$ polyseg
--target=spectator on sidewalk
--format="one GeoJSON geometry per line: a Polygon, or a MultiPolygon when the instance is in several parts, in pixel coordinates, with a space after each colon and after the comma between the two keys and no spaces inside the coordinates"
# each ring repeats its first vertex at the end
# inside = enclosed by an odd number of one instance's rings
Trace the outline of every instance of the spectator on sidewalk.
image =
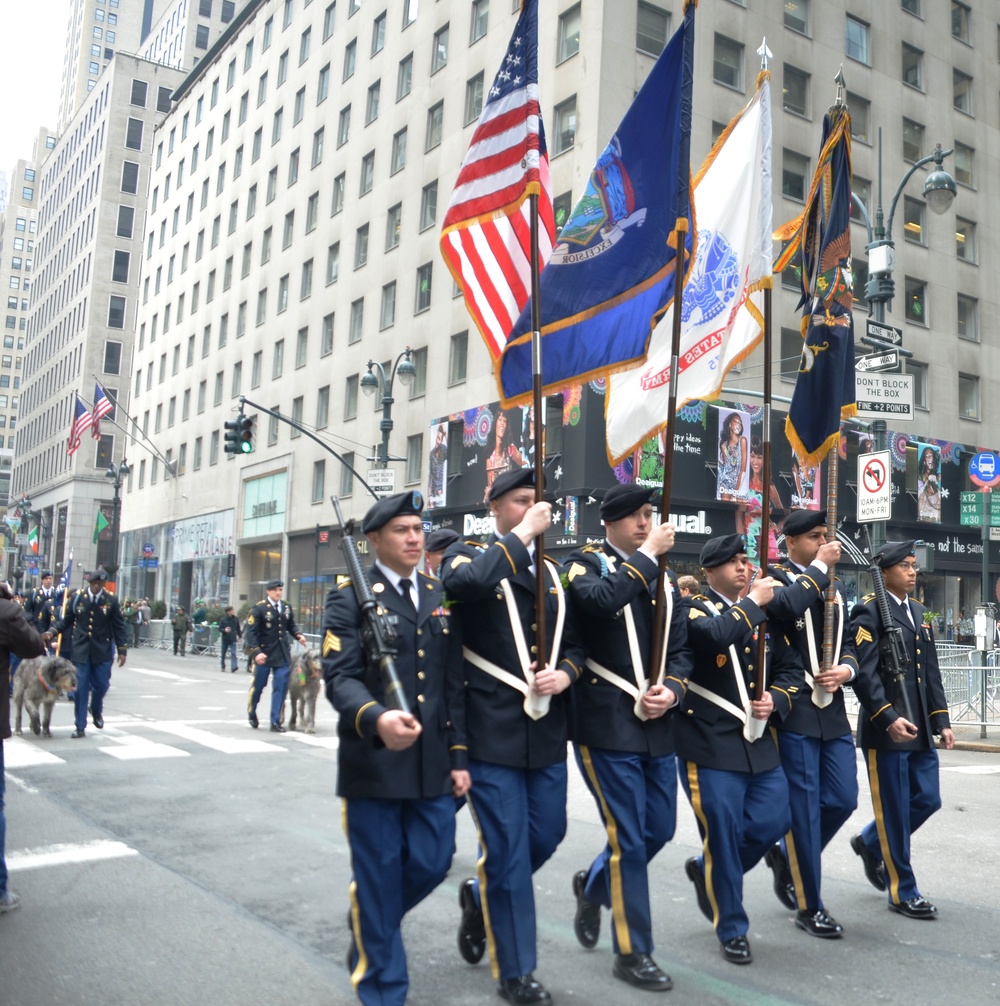
{"type": "Polygon", "coordinates": [[[218,625],[220,633],[220,653],[221,669],[224,673],[226,669],[226,658],[228,653],[230,657],[230,667],[232,674],[238,670],[238,658],[237,649],[238,641],[242,636],[242,629],[233,605],[225,607],[225,613],[218,625]]]}
{"type": "Polygon", "coordinates": [[[173,631],[173,654],[178,656],[178,647],[182,657],[186,655],[186,649],[187,633],[191,631],[192,625],[190,617],[182,606],[178,606],[174,615],[171,620],[173,631]]]}

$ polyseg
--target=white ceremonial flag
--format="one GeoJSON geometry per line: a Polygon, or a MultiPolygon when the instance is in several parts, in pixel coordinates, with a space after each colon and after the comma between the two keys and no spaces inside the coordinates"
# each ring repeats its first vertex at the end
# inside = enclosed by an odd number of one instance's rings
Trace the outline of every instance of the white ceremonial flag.
{"type": "MultiPolygon", "coordinates": [[[[715,144],[695,180],[698,236],[695,263],[683,293],[677,408],[694,399],[715,399],[730,368],[751,353],[763,336],[763,289],[772,283],[771,127],[769,75],[762,72],[756,93],[715,144]]],[[[671,306],[652,333],[647,360],[633,369],[609,376],[606,405],[607,455],[614,465],[655,434],[667,423],[673,315],[671,306]]]]}

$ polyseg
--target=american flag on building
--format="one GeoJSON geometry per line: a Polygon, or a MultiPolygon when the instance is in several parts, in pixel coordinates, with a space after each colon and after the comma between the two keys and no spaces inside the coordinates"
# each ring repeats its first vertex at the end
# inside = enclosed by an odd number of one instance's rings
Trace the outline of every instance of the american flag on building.
{"type": "Polygon", "coordinates": [[[103,417],[109,414],[113,411],[113,405],[99,384],[95,384],[94,403],[92,413],[91,431],[94,439],[100,439],[100,422],[103,417]]]}
{"type": "Polygon", "coordinates": [[[531,246],[530,195],[538,194],[540,268],[548,261],[554,244],[555,230],[548,159],[539,105],[537,66],[537,0],[525,0],[500,69],[493,82],[461,168],[443,224],[440,244],[442,253],[494,361],[498,360],[510,330],[531,293],[531,246]]]}
{"type": "Polygon", "coordinates": [[[73,455],[80,446],[82,434],[90,427],[92,420],[91,416],[76,393],[74,413],[67,445],[67,455],[73,455]]]}

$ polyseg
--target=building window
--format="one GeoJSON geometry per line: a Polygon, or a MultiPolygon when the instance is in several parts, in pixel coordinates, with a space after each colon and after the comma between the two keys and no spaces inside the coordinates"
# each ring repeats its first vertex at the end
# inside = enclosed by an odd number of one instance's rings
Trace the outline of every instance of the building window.
{"type": "Polygon", "coordinates": [[[906,319],[923,326],[927,325],[926,285],[924,281],[910,277],[905,277],[905,291],[904,298],[906,319]]]}
{"type": "Polygon", "coordinates": [[[360,341],[362,337],[364,306],[363,297],[352,302],[350,310],[349,335],[349,344],[354,344],[360,341]]]}
{"type": "Polygon", "coordinates": [[[364,195],[371,191],[373,185],[375,152],[371,151],[363,157],[361,165],[360,186],[360,195],[364,195]]]}
{"type": "Polygon", "coordinates": [[[299,65],[302,65],[309,57],[311,49],[311,28],[307,28],[301,33],[300,40],[299,65]]]}
{"type": "Polygon", "coordinates": [[[397,101],[409,94],[412,88],[413,68],[413,54],[411,53],[400,61],[398,69],[397,80],[397,101]]]}
{"type": "Polygon", "coordinates": [[[126,251],[115,250],[113,256],[112,277],[111,275],[112,282],[123,283],[128,283],[130,257],[130,253],[126,251]]]}
{"type": "Polygon", "coordinates": [[[296,184],[298,177],[300,157],[300,150],[297,148],[289,154],[289,161],[287,187],[290,187],[296,184]]]}
{"type": "Polygon", "coordinates": [[[438,182],[435,180],[423,187],[421,198],[420,231],[422,231],[434,225],[436,220],[436,211],[438,182]]]}
{"type": "Polygon", "coordinates": [[[809,182],[809,159],[802,155],[784,148],[782,163],[782,191],[784,196],[799,201],[804,201],[807,193],[809,182]]]}
{"type": "Polygon", "coordinates": [[[743,45],[719,34],[715,34],[714,39],[713,68],[713,79],[719,83],[743,92],[744,87],[743,82],[743,45]]]}
{"type": "Polygon", "coordinates": [[[124,297],[112,295],[109,299],[109,309],[108,313],[107,328],[124,329],[124,321],[126,302],[124,297]]]}
{"type": "Polygon", "coordinates": [[[482,111],[483,98],[484,74],[481,70],[476,76],[467,81],[465,99],[465,115],[464,124],[469,124],[478,120],[482,111]]]}
{"type": "MultiPolygon", "coordinates": [[[[565,12],[559,15],[558,30],[557,61],[562,62],[579,52],[580,34],[581,4],[577,4],[565,12]]],[[[643,47],[636,42],[638,47],[643,47]]]]}
{"type": "Polygon", "coordinates": [[[429,151],[441,144],[443,117],[443,100],[431,107],[428,111],[426,133],[425,151],[429,151]]]}
{"type": "Polygon", "coordinates": [[[975,263],[977,259],[976,244],[976,224],[957,216],[956,221],[956,253],[958,258],[966,262],[975,263]]]}
{"type": "Polygon", "coordinates": [[[380,79],[368,87],[366,107],[366,125],[369,124],[377,118],[379,113],[380,95],[380,79]]]}
{"type": "Polygon", "coordinates": [[[329,402],[330,398],[328,385],[322,387],[318,389],[317,398],[316,427],[320,429],[327,427],[329,420],[329,402]]]}
{"type": "Polygon", "coordinates": [[[914,407],[921,409],[928,409],[928,365],[911,359],[906,362],[906,372],[912,375],[913,379],[912,385],[913,389],[914,407]]]}
{"type": "Polygon", "coordinates": [[[953,69],[953,105],[956,109],[969,115],[973,115],[973,98],[972,77],[956,69],[953,69]]]}
{"type": "Polygon", "coordinates": [[[325,460],[314,461],[312,483],[312,500],[314,503],[323,502],[325,495],[325,460]]]}
{"type": "Polygon", "coordinates": [[[338,214],[343,210],[346,182],[346,173],[342,173],[334,179],[332,197],[332,203],[331,216],[338,214]]]}
{"type": "Polygon", "coordinates": [[[381,307],[380,316],[380,329],[384,330],[392,326],[395,320],[396,286],[395,280],[382,287],[381,307]]]}
{"type": "Polygon", "coordinates": [[[572,148],[575,143],[576,119],[576,95],[570,98],[555,107],[553,120],[555,133],[554,144],[554,156],[572,148]]]}
{"type": "Polygon", "coordinates": [[[401,203],[398,203],[388,209],[387,216],[385,247],[386,252],[398,246],[400,238],[401,220],[401,203]]]}
{"type": "Polygon", "coordinates": [[[974,159],[974,149],[956,141],[954,147],[953,173],[957,182],[973,188],[975,184],[974,159]]]}
{"type": "MultiPolygon", "coordinates": [[[[665,46],[669,33],[670,13],[656,6],[639,0],[637,7],[636,49],[657,57],[665,46]]],[[[576,12],[577,49],[579,44],[579,25],[580,9],[578,4],[576,12]]]]}
{"type": "Polygon", "coordinates": [[[125,147],[129,149],[142,150],[142,144],[144,123],[141,119],[128,118],[126,130],[125,147]]]}
{"type": "Polygon", "coordinates": [[[146,107],[148,85],[145,81],[133,79],[131,85],[130,104],[140,107],[146,107]]]}
{"type": "Polygon", "coordinates": [[[325,357],[331,354],[333,350],[334,314],[332,313],[324,315],[321,333],[321,344],[320,355],[325,357]]]}
{"type": "Polygon", "coordinates": [[[785,63],[783,70],[783,109],[807,117],[810,113],[809,93],[810,75],[785,63]]]}
{"type": "Polygon", "coordinates": [[[911,120],[903,118],[903,156],[905,160],[912,162],[919,160],[923,155],[923,146],[924,126],[911,120]]]}
{"type": "Polygon", "coordinates": [[[869,41],[870,28],[868,24],[853,16],[847,14],[846,21],[846,47],[845,51],[848,57],[866,65],[870,64],[869,41]]]}
{"type": "Polygon", "coordinates": [[[848,91],[847,100],[851,116],[851,138],[865,144],[871,144],[871,106],[870,101],[848,91]]]}
{"type": "Polygon", "coordinates": [[[423,457],[423,434],[417,434],[407,437],[406,473],[405,480],[407,484],[419,483],[421,477],[421,469],[423,457]]]}
{"type": "Polygon", "coordinates": [[[951,32],[954,37],[966,43],[970,42],[970,31],[971,9],[967,5],[956,0],[952,0],[951,7],[951,32]]]}
{"type": "Polygon", "coordinates": [[[344,497],[352,496],[354,476],[353,469],[355,459],[354,452],[347,452],[342,455],[343,460],[340,469],[340,475],[339,496],[344,497]]]}
{"type": "Polygon", "coordinates": [[[960,373],[958,377],[959,391],[959,418],[978,420],[980,416],[979,395],[979,380],[977,376],[960,373]]]}
{"type": "Polygon", "coordinates": [[[904,198],[904,234],[907,241],[919,244],[925,244],[926,205],[921,201],[908,196],[904,198]]]}
{"type": "Polygon", "coordinates": [[[449,358],[449,386],[465,383],[467,373],[468,332],[464,331],[451,336],[449,358]]]}
{"type": "Polygon", "coordinates": [[[488,28],[489,0],[472,0],[472,9],[470,37],[470,45],[474,43],[486,35],[488,28]]]}
{"type": "Polygon", "coordinates": [[[384,48],[386,33],[386,24],[387,12],[383,12],[376,17],[373,23],[371,55],[374,56],[384,48]]]}
{"type": "Polygon", "coordinates": [[[356,64],[357,40],[355,37],[345,48],[343,74],[344,82],[354,75],[356,64]]]}
{"type": "Polygon", "coordinates": [[[961,294],[957,294],[957,331],[959,338],[975,342],[979,342],[978,327],[978,301],[974,298],[961,294]]]}
{"type": "Polygon", "coordinates": [[[330,65],[328,62],[320,71],[318,81],[316,105],[320,104],[327,99],[329,92],[330,70],[330,65]]]}
{"type": "Polygon", "coordinates": [[[431,72],[435,73],[447,64],[448,54],[449,24],[446,24],[434,33],[433,40],[431,72]]]}
{"type": "Polygon", "coordinates": [[[308,299],[311,295],[312,288],[313,268],[313,259],[310,258],[303,263],[302,268],[300,284],[300,300],[308,299]]]}
{"type": "Polygon", "coordinates": [[[432,263],[428,262],[417,269],[415,307],[415,314],[429,309],[431,300],[432,274],[432,263]]]}
{"type": "Polygon", "coordinates": [[[345,421],[354,419],[357,415],[358,405],[359,377],[358,373],[347,377],[345,384],[344,407],[344,413],[343,417],[345,421]]]}
{"type": "Polygon", "coordinates": [[[411,352],[411,360],[415,369],[415,374],[410,386],[409,395],[411,399],[422,397],[426,392],[427,360],[428,352],[426,346],[411,352]]]}
{"type": "Polygon", "coordinates": [[[122,350],[122,342],[108,341],[105,344],[103,370],[105,374],[119,375],[120,373],[122,350]]]}
{"type": "Polygon", "coordinates": [[[369,224],[365,224],[357,229],[356,236],[354,269],[362,268],[367,262],[368,248],[369,224]]]}
{"type": "Polygon", "coordinates": [[[923,89],[922,76],[922,65],[923,51],[903,42],[902,47],[902,79],[905,84],[921,90],[923,89]]]}
{"type": "Polygon", "coordinates": [[[339,260],[340,242],[338,241],[328,247],[326,282],[329,285],[337,281],[339,273],[339,260]]]}
{"type": "Polygon", "coordinates": [[[352,106],[348,105],[340,111],[338,123],[337,146],[340,147],[347,143],[349,138],[351,107],[352,106]]]}
{"type": "Polygon", "coordinates": [[[324,14],[323,35],[324,42],[333,34],[336,3],[335,0],[326,7],[324,14]]]}
{"type": "Polygon", "coordinates": [[[316,228],[318,220],[319,196],[319,192],[311,194],[307,203],[307,208],[306,225],[305,229],[306,233],[310,233],[316,228]]]}

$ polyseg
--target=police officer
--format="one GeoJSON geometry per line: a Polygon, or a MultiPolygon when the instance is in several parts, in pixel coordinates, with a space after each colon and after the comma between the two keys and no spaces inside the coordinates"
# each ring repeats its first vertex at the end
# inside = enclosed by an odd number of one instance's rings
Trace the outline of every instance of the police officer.
{"type": "Polygon", "coordinates": [[[112,663],[117,649],[117,666],[124,666],[127,654],[128,634],[117,596],[104,590],[106,572],[99,567],[84,577],[90,586],[76,592],[67,602],[65,612],[42,638],[47,642],[52,636],[72,630],[69,646],[69,657],[77,669],[77,686],[75,698],[75,728],[72,738],[85,737],[88,706],[95,728],[103,729],[103,700],[110,686],[112,663]]]}
{"type": "Polygon", "coordinates": [[[696,816],[703,843],[703,856],[687,860],[685,869],[696,890],[699,908],[713,924],[725,959],[736,964],[751,964],[753,954],[747,937],[748,921],[742,902],[743,877],[789,828],[788,788],[772,734],[763,727],[774,713],[783,719],[790,711],[792,695],[802,682],[802,669],[796,653],[779,630],[767,633],[767,672],[758,666],[758,630],[775,587],[772,577],[757,578],[744,599],[749,573],[744,536],[735,534],[708,540],[699,555],[709,587],[706,594],[697,594],[688,601],[688,628],[695,664],[683,705],[675,723],[676,748],[681,764],[681,779],[696,816]],[[767,690],[756,700],[756,685],[759,674],[766,673],[767,690]]]}
{"type": "Polygon", "coordinates": [[[361,525],[376,556],[369,578],[380,609],[396,626],[396,668],[412,713],[386,707],[382,681],[369,668],[362,642],[360,609],[350,581],[341,582],[328,596],[324,615],[322,653],[327,695],[339,714],[338,793],[344,800],[344,820],[352,857],[351,911],[352,945],[348,956],[352,984],[361,1002],[389,1006],[405,1003],[408,986],[406,962],[400,930],[402,917],[441,883],[450,865],[454,849],[456,796],[463,796],[469,788],[463,721],[461,641],[443,604],[440,582],[416,571],[423,545],[420,493],[408,492],[386,497],[370,508],[361,525]]]}
{"type": "Polygon", "coordinates": [[[265,583],[266,597],[251,608],[245,628],[246,643],[249,657],[254,666],[253,679],[248,700],[248,717],[251,727],[256,729],[259,723],[256,711],[261,694],[268,681],[269,676],[273,671],[270,721],[270,731],[280,733],[286,731],[280,721],[289,678],[291,658],[290,637],[294,637],[304,647],[307,643],[306,638],[299,632],[290,607],[282,600],[283,581],[273,578],[265,583]]]}
{"type": "Polygon", "coordinates": [[[551,856],[566,832],[568,702],[564,692],[582,673],[583,655],[567,617],[567,604],[557,565],[534,553],[535,539],[551,524],[551,504],[535,501],[533,470],[518,469],[499,475],[490,487],[489,500],[497,531],[482,545],[475,541],[458,541],[446,551],[440,574],[463,631],[469,765],[473,786],[468,797],[482,847],[478,880],[466,879],[460,887],[461,921],[458,934],[461,955],[472,964],[479,960],[488,944],[494,979],[499,979],[498,994],[512,1004],[551,1002],[551,996],[532,974],[536,964],[536,932],[533,875],[551,856]],[[543,560],[546,567],[545,667],[536,668],[535,563],[543,560]]]}
{"type": "Polygon", "coordinates": [[[899,627],[908,660],[903,683],[915,721],[904,718],[905,700],[886,668],[880,667],[879,641],[883,633],[875,594],[866,595],[852,610],[852,625],[859,667],[855,688],[863,710],[858,718],[858,743],[867,764],[875,819],[850,840],[853,849],[862,858],[867,878],[878,890],[888,890],[888,909],[919,921],[936,918],[937,907],[920,895],[910,860],[911,835],[941,806],[938,757],[932,737],[937,733],[945,750],[953,748],[954,742],[932,629],[924,621],[925,608],[910,597],[916,585],[915,541],[886,543],[873,558],[882,571],[894,627],[899,627]]]}
{"type": "Polygon", "coordinates": [[[776,581],[774,596],[766,611],[773,632],[782,631],[796,648],[805,670],[805,688],[794,694],[790,714],[778,724],[776,739],[788,784],[792,823],[790,832],[765,855],[774,874],[775,893],[786,908],[797,912],[795,926],[816,937],[839,938],[844,930],[826,911],[821,896],[821,852],[857,807],[858,792],[856,753],[841,687],[857,678],[857,666],[842,586],[829,569],[840,559],[840,543],[827,540],[827,511],[793,510],[782,524],[789,560],[768,570],[776,581]],[[830,669],[822,670],[824,635],[824,593],[833,580],[836,592],[833,658],[830,669]]]}
{"type": "Polygon", "coordinates": [[[438,576],[441,562],[445,552],[449,546],[459,539],[459,535],[454,530],[447,528],[440,528],[431,532],[427,537],[425,543],[425,559],[430,575],[438,576]]]}
{"type": "Polygon", "coordinates": [[[671,989],[672,981],[652,959],[653,943],[647,865],[674,833],[676,821],[676,761],[670,712],[682,698],[693,664],[687,641],[687,619],[672,572],[668,572],[663,620],[666,630],[663,670],[650,664],[659,558],[673,546],[675,527],[670,523],[652,524],[654,490],[635,485],[616,485],[605,494],[599,511],[607,533],[604,541],[573,553],[569,560],[568,583],[576,625],[587,655],[585,675],[574,692],[574,739],[577,762],[605,825],[609,842],[589,867],[572,877],[577,906],[574,927],[579,942],[589,949],[597,944],[601,905],[612,911],[613,975],[638,988],[654,991],[671,989]]]}

